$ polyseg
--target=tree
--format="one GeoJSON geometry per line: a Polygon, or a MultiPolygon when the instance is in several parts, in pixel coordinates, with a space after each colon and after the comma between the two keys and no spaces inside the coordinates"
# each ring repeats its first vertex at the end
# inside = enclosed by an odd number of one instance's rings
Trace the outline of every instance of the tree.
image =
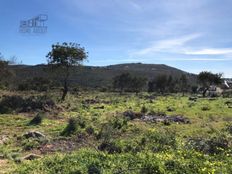
{"type": "Polygon", "coordinates": [[[52,49],[47,55],[48,60],[48,64],[52,66],[52,68],[58,69],[61,70],[63,77],[62,82],[63,80],[63,92],[61,100],[64,101],[66,96],[68,92],[68,80],[70,75],[70,71],[71,67],[81,65],[82,62],[88,57],[88,53],[86,52],[84,47],[80,47],[80,45],[76,43],[68,43],[64,42],[63,44],[59,44],[59,43],[52,45],[52,49]]]}
{"type": "Polygon", "coordinates": [[[114,76],[113,82],[113,86],[115,89],[119,89],[121,94],[125,89],[129,87],[131,80],[132,77],[131,76],[129,73],[123,73],[119,75],[115,77],[114,76]]]}
{"type": "Polygon", "coordinates": [[[5,60],[4,59],[2,55],[1,54],[0,52],[0,83],[2,83],[9,78],[9,76],[13,75],[12,74],[10,70],[9,69],[9,61],[5,60]]]}
{"type": "Polygon", "coordinates": [[[150,81],[148,83],[148,93],[154,92],[155,85],[154,80],[150,81]]]}
{"type": "Polygon", "coordinates": [[[204,98],[207,91],[211,85],[218,85],[222,83],[222,74],[220,73],[214,74],[210,72],[206,71],[202,71],[204,72],[199,73],[198,78],[198,80],[204,89],[203,92],[203,96],[204,98]]]}
{"type": "Polygon", "coordinates": [[[162,93],[160,94],[163,94],[166,88],[167,82],[167,76],[165,75],[160,75],[155,79],[156,89],[160,92],[162,93]]]}
{"type": "Polygon", "coordinates": [[[130,85],[129,86],[130,90],[133,90],[131,91],[136,92],[136,94],[140,92],[142,90],[146,83],[147,79],[142,77],[132,77],[130,81],[130,85]]]}
{"type": "Polygon", "coordinates": [[[174,92],[175,84],[175,80],[174,82],[175,78],[174,80],[172,75],[169,75],[167,82],[167,88],[168,92],[172,92],[170,93],[174,92]]]}
{"type": "Polygon", "coordinates": [[[142,90],[142,89],[146,83],[146,78],[133,76],[131,74],[127,73],[123,73],[117,76],[113,79],[113,86],[115,89],[119,89],[121,93],[126,90],[133,92],[135,92],[137,93],[142,90]]]}
{"type": "Polygon", "coordinates": [[[188,83],[187,76],[184,74],[182,74],[180,78],[180,87],[181,91],[183,94],[184,97],[184,93],[187,91],[188,83]]]}

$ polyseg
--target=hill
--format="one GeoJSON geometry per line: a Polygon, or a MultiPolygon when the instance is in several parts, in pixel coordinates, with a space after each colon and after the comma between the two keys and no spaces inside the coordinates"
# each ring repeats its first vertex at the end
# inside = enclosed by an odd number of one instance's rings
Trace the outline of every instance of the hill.
{"type": "MultiPolygon", "coordinates": [[[[132,74],[132,75],[146,77],[147,79],[151,79],[156,78],[159,74],[164,74],[168,76],[171,75],[175,78],[179,78],[182,74],[186,74],[191,81],[195,81],[195,75],[183,71],[166,65],[160,64],[149,64],[133,63],[128,64],[121,64],[106,66],[98,67],[100,66],[89,66],[73,67],[71,71],[71,75],[70,80],[71,84],[79,85],[83,87],[99,87],[110,86],[114,77],[122,73],[128,72],[132,74]]],[[[55,78],[49,70],[48,65],[37,65],[33,66],[27,65],[12,65],[11,68],[15,75],[15,79],[14,82],[17,83],[21,82],[24,80],[29,79],[34,77],[55,78]]]]}

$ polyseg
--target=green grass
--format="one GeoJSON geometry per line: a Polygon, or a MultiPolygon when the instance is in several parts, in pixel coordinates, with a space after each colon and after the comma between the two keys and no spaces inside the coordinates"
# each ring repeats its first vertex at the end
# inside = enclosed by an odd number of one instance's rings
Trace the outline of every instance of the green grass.
{"type": "MultiPolygon", "coordinates": [[[[79,173],[77,172],[86,173],[91,170],[99,171],[105,173],[195,173],[231,173],[232,160],[232,135],[225,130],[227,124],[232,124],[232,114],[231,109],[225,103],[232,99],[226,98],[215,98],[214,100],[205,98],[200,98],[195,102],[189,100],[187,96],[183,97],[179,95],[157,96],[151,101],[147,98],[151,94],[143,93],[138,95],[132,94],[119,95],[115,93],[83,92],[78,95],[70,94],[65,102],[56,104],[62,109],[58,112],[53,111],[46,114],[40,125],[27,125],[37,113],[28,113],[0,115],[0,136],[7,136],[8,140],[0,145],[0,156],[9,162],[2,167],[7,165],[12,168],[12,173],[60,173],[79,173]],[[129,110],[140,112],[143,107],[147,108],[147,112],[164,112],[168,115],[180,115],[189,119],[191,124],[183,124],[171,123],[171,125],[166,125],[162,123],[147,123],[140,120],[124,120],[123,112],[129,110]],[[54,146],[54,150],[43,153],[39,147],[44,146],[33,139],[26,143],[37,143],[36,146],[29,144],[32,149],[25,150],[25,141],[19,138],[26,132],[31,130],[40,131],[46,135],[49,146],[54,146]],[[61,136],[61,132],[65,129],[70,118],[78,118],[85,122],[85,126],[79,126],[74,134],[68,136],[70,137],[61,136]],[[43,158],[32,161],[24,161],[17,163],[18,159],[30,153],[40,154],[43,158]],[[195,139],[201,137],[204,151],[196,145],[189,146],[189,139],[195,139]],[[213,142],[219,149],[213,154],[206,151],[210,149],[213,142]],[[93,99],[97,102],[93,104],[85,103],[87,99],[93,99]],[[98,149],[101,145],[108,145],[99,151],[98,149]],[[59,151],[58,146],[64,149],[59,151]],[[75,147],[67,150],[67,147],[75,147]],[[226,145],[220,144],[225,141],[226,145]],[[104,106],[103,110],[98,108],[104,106]],[[172,108],[171,112],[168,108],[172,108]]],[[[54,98],[58,98],[56,93],[49,94],[54,98]]],[[[6,174],[11,172],[4,169],[6,174]]]]}

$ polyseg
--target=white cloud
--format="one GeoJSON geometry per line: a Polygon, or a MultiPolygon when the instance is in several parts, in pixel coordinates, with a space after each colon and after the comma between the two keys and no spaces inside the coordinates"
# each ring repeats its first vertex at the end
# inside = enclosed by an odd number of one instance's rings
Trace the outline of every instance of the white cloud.
{"type": "Polygon", "coordinates": [[[169,58],[171,59],[165,59],[165,58],[162,60],[171,61],[231,61],[232,60],[232,56],[231,58],[173,58],[175,59],[171,58],[173,59],[169,58]]]}
{"type": "Polygon", "coordinates": [[[232,54],[232,48],[223,48],[219,49],[209,48],[211,49],[206,49],[191,51],[186,51],[185,54],[194,55],[223,55],[232,54]]]}
{"type": "Polygon", "coordinates": [[[158,52],[162,52],[164,51],[168,53],[169,52],[183,52],[183,49],[186,43],[191,41],[195,39],[200,37],[202,35],[200,34],[190,34],[192,35],[183,36],[179,38],[171,39],[161,40],[152,44],[152,45],[146,48],[142,49],[138,51],[132,52],[131,55],[147,55],[152,54],[158,52]]]}

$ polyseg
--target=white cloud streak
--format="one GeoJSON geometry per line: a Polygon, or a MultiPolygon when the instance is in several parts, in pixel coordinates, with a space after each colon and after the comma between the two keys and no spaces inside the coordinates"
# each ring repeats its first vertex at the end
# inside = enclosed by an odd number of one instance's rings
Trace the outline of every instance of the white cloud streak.
{"type": "Polygon", "coordinates": [[[131,55],[147,55],[152,54],[158,52],[164,52],[164,51],[168,53],[169,52],[179,52],[181,50],[183,53],[183,48],[187,42],[189,42],[195,39],[200,37],[202,35],[200,34],[190,34],[192,35],[183,36],[179,38],[163,40],[161,40],[152,44],[152,45],[146,48],[142,49],[138,51],[132,52],[131,55]]]}
{"type": "Polygon", "coordinates": [[[204,48],[200,49],[190,48],[192,47],[187,44],[194,40],[199,38],[203,35],[199,33],[194,33],[196,34],[192,34],[173,39],[160,40],[160,41],[155,42],[149,46],[149,47],[134,51],[130,52],[130,57],[145,56],[153,56],[160,52],[164,53],[173,54],[179,54],[187,56],[198,56],[196,55],[203,56],[224,56],[219,58],[212,57],[202,58],[198,58],[186,57],[182,59],[183,58],[163,59],[164,60],[168,60],[172,61],[176,60],[185,61],[189,60],[190,61],[228,61],[232,60],[232,48],[204,48]]]}
{"type": "Polygon", "coordinates": [[[191,51],[186,51],[185,54],[192,55],[223,55],[232,54],[232,48],[225,48],[217,49],[209,48],[211,49],[206,49],[191,51]]]}

